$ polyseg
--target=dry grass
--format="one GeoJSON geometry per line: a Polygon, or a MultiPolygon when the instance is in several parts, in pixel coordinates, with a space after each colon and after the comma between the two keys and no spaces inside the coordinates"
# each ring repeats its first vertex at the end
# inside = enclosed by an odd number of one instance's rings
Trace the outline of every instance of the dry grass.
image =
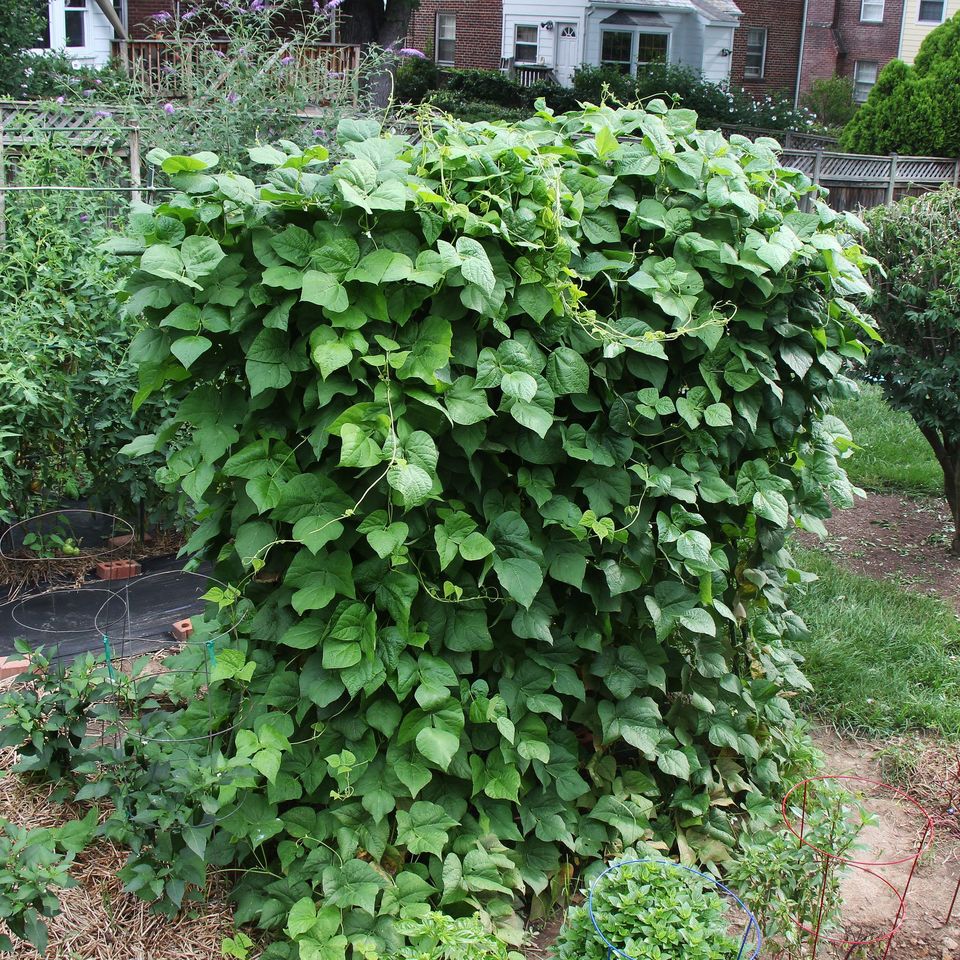
{"type": "MultiPolygon", "coordinates": [[[[226,885],[222,877],[213,876],[203,901],[188,904],[179,916],[171,921],[151,912],[150,905],[123,891],[116,874],[126,861],[127,851],[101,837],[76,858],[71,873],[79,885],[59,892],[62,913],[48,921],[49,941],[46,960],[213,960],[220,957],[222,938],[233,935],[232,911],[226,897],[226,885]]],[[[77,805],[51,803],[52,785],[33,785],[9,770],[16,758],[12,750],[0,750],[0,817],[27,828],[52,827],[82,816],[88,808],[77,805]]],[[[39,955],[27,944],[21,944],[11,956],[17,960],[39,960],[39,955]]]]}

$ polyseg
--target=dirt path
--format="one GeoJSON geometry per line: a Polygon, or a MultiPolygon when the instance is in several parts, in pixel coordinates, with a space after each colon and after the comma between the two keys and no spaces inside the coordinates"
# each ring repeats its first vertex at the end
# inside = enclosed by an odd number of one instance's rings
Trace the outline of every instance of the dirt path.
{"type": "Polygon", "coordinates": [[[858,500],[853,508],[836,512],[827,525],[830,536],[826,542],[804,537],[804,545],[834,554],[845,569],[879,579],[887,579],[901,587],[921,593],[938,594],[960,610],[960,559],[946,552],[953,535],[953,524],[945,500],[907,497],[890,494],[870,493],[866,500],[858,500]]]}
{"type": "MultiPolygon", "coordinates": [[[[935,834],[933,846],[922,858],[910,885],[903,926],[894,938],[888,960],[960,960],[960,911],[956,911],[949,926],[943,924],[960,875],[960,835],[957,818],[943,816],[949,801],[944,795],[936,806],[928,784],[915,783],[916,790],[940,828],[935,834]]],[[[844,907],[843,918],[848,936],[869,939],[889,930],[897,912],[897,898],[881,879],[851,870],[843,880],[844,907]]],[[[865,829],[863,836],[867,849],[857,855],[858,859],[891,861],[916,850],[923,819],[911,805],[893,800],[867,800],[867,809],[877,815],[879,823],[865,829]]],[[[845,740],[830,731],[820,730],[815,739],[826,757],[825,772],[881,780],[887,775],[877,755],[888,745],[880,742],[845,740]]],[[[905,866],[880,868],[876,872],[901,890],[907,875],[905,866]]],[[[871,956],[883,956],[875,948],[871,956]]]]}

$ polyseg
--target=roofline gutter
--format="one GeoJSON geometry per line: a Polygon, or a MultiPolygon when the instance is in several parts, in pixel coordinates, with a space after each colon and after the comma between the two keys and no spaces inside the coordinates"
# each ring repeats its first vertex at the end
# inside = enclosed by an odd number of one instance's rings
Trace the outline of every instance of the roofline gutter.
{"type": "Polygon", "coordinates": [[[799,105],[799,100],[804,58],[808,10],[809,0],[804,0],[802,15],[802,24],[798,62],[797,78],[795,87],[794,104],[795,110],[799,105]]]}

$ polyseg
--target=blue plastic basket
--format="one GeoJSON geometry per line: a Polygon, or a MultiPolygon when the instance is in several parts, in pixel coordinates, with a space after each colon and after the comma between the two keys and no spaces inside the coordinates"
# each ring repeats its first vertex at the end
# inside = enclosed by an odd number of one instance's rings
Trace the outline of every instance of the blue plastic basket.
{"type": "Polygon", "coordinates": [[[685,871],[707,881],[734,900],[744,912],[747,919],[736,960],[757,960],[762,946],[762,936],[759,925],[754,915],[744,903],[732,890],[709,875],[669,860],[640,859],[620,862],[610,866],[592,883],[588,899],[588,911],[590,919],[598,935],[607,947],[607,960],[615,956],[624,960],[635,960],[608,940],[601,929],[594,914],[593,904],[594,892],[606,875],[625,866],[648,863],[657,864],[664,867],[685,871]],[[751,939],[751,933],[755,939],[755,946],[752,953],[747,956],[745,952],[751,939]]]}

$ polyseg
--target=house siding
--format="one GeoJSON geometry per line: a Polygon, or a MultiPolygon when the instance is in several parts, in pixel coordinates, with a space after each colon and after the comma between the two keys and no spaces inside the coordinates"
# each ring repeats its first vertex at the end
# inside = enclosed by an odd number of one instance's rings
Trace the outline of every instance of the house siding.
{"type": "Polygon", "coordinates": [[[408,28],[407,42],[410,46],[423,51],[431,58],[435,57],[437,15],[441,13],[456,15],[455,68],[469,68],[500,69],[503,23],[503,4],[500,0],[422,0],[411,16],[408,28]]]}
{"type": "MultiPolygon", "coordinates": [[[[898,57],[908,63],[913,63],[923,41],[938,24],[920,23],[918,19],[919,13],[920,0],[907,0],[898,57]]],[[[960,0],[947,0],[944,22],[960,11],[960,0]]]]}

